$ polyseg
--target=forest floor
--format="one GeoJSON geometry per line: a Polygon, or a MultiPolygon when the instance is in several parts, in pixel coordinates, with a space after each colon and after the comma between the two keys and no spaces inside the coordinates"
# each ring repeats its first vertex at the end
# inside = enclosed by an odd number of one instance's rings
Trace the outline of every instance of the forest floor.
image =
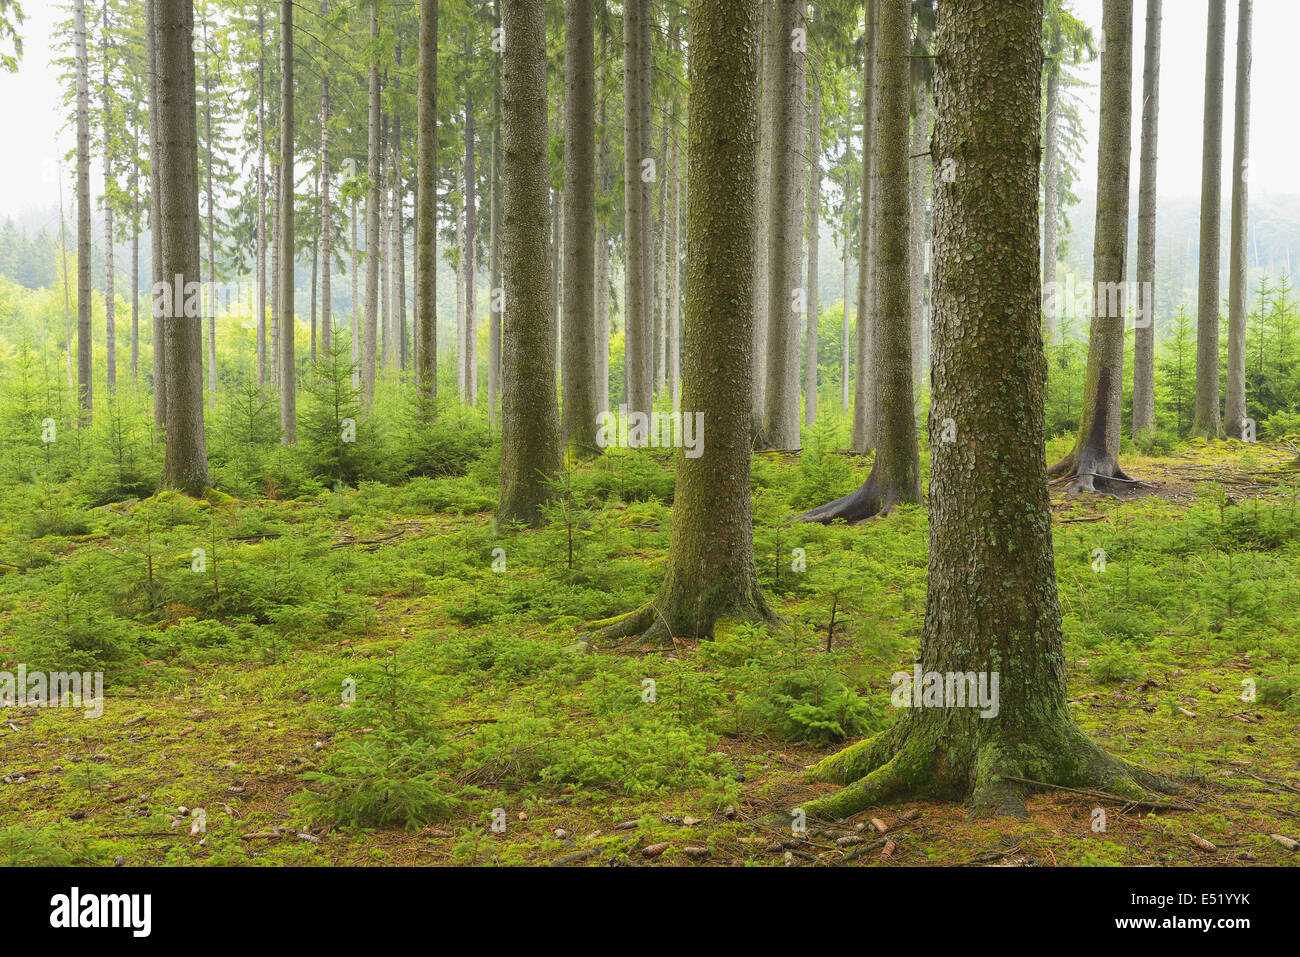
{"type": "Polygon", "coordinates": [[[714,640],[651,650],[601,644],[581,628],[651,598],[662,576],[671,518],[672,462],[668,455],[616,453],[572,473],[549,527],[530,532],[494,530],[492,460],[461,476],[342,490],[300,500],[157,497],[80,510],[49,497],[46,515],[11,503],[0,517],[0,670],[36,669],[49,649],[107,673],[103,717],[44,705],[0,709],[0,863],[169,864],[1151,865],[1300,863],[1272,834],[1300,840],[1300,481],[1293,449],[1230,443],[1186,446],[1163,458],[1126,457],[1125,469],[1153,485],[1122,499],[1052,495],[1071,708],[1079,724],[1111,752],[1178,780],[1180,810],[1148,811],[1104,795],[1048,790],[1030,796],[1027,820],[975,819],[959,805],[925,802],[878,808],[799,836],[762,823],[829,789],[806,781],[807,765],[894,720],[890,675],[912,669],[924,614],[927,522],[922,508],[852,527],[792,526],[789,515],[859,484],[869,463],[806,450],[802,462],[775,455],[755,457],[755,540],[763,589],[786,623],[774,633],[728,623],[714,640]]]}

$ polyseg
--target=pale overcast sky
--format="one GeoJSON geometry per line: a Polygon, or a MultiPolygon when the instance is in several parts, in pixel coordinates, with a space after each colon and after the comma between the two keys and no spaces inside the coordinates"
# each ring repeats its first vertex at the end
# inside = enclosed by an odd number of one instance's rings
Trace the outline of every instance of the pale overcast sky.
{"type": "MultiPolygon", "coordinates": [[[[25,53],[17,74],[0,74],[0,118],[11,139],[0,152],[0,215],[15,215],[31,210],[46,210],[57,201],[56,159],[72,145],[69,131],[60,132],[63,120],[51,42],[54,25],[63,15],[52,0],[26,0],[25,53]]],[[[1292,48],[1300,31],[1300,0],[1255,0],[1254,59],[1250,181],[1253,196],[1295,193],[1294,172],[1300,160],[1300,122],[1296,121],[1294,102],[1300,83],[1300,65],[1292,48]]],[[[1164,0],[1162,56],[1159,191],[1162,197],[1195,196],[1200,190],[1201,129],[1207,0],[1164,0]]],[[[1087,191],[1095,180],[1098,64],[1094,63],[1079,69],[1092,88],[1080,89],[1089,142],[1085,152],[1080,188],[1087,191]]],[[[1237,4],[1230,0],[1225,81],[1224,183],[1230,167],[1237,4]]],[[[1145,0],[1135,0],[1133,182],[1136,189],[1145,0]]],[[[1102,0],[1074,0],[1074,9],[1088,25],[1100,29],[1102,0]]],[[[99,190],[97,163],[92,188],[99,190]]]]}

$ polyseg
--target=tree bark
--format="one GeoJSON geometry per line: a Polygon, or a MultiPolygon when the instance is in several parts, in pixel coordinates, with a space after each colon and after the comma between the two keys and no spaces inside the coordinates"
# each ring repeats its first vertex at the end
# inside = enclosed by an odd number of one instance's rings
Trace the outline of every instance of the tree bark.
{"type": "Polygon", "coordinates": [[[595,326],[595,209],[596,175],[594,37],[594,0],[571,0],[565,6],[564,179],[564,296],[567,327],[563,342],[563,435],[566,448],[576,455],[598,454],[594,348],[595,326]]]}
{"type": "Polygon", "coordinates": [[[778,18],[779,2],[762,3],[761,38],[759,139],[756,160],[756,193],[755,266],[754,319],[752,331],[754,361],[752,395],[753,430],[756,434],[756,445],[767,445],[763,430],[766,408],[768,338],[770,325],[769,282],[769,264],[772,212],[770,207],[772,186],[772,159],[775,146],[775,115],[774,102],[778,94],[774,85],[776,64],[780,56],[780,45],[778,18]]]}
{"type": "Polygon", "coordinates": [[[265,27],[262,0],[257,0],[259,54],[258,59],[258,96],[257,119],[258,154],[257,160],[256,269],[257,296],[256,313],[256,348],[257,382],[259,387],[265,386],[267,376],[267,321],[266,306],[267,290],[266,183],[265,82],[265,27]]]}
{"type": "MultiPolygon", "coordinates": [[[[328,354],[332,344],[332,293],[331,289],[332,223],[330,138],[329,134],[330,114],[328,45],[322,49],[321,78],[321,162],[319,187],[321,207],[321,269],[320,280],[321,316],[321,345],[328,354]]],[[[321,8],[322,18],[327,17],[329,12],[328,0],[322,0],[321,8]]]]}
{"type": "Polygon", "coordinates": [[[115,391],[116,383],[115,263],[114,259],[115,229],[114,224],[115,162],[113,150],[113,139],[116,134],[113,125],[110,97],[108,3],[102,5],[102,35],[101,39],[102,77],[101,93],[104,157],[105,296],[106,360],[106,385],[109,392],[115,391]]]}
{"type": "Polygon", "coordinates": [[[547,235],[549,178],[548,158],[546,12],[545,0],[503,0],[505,47],[503,113],[503,267],[507,314],[503,329],[503,364],[502,443],[500,489],[496,520],[499,525],[522,524],[535,527],[543,522],[543,506],[553,497],[552,481],[561,468],[561,440],[555,390],[556,374],[555,310],[551,297],[547,235]]]}
{"type": "MultiPolygon", "coordinates": [[[[928,586],[919,668],[940,677],[957,673],[998,680],[995,710],[916,699],[892,728],[820,762],[812,772],[817,779],[846,786],[840,792],[802,805],[809,819],[838,820],[871,806],[913,799],[969,800],[976,810],[1025,815],[1020,788],[1006,778],[1019,777],[1070,787],[1099,787],[1131,796],[1166,783],[1104,754],[1073,723],[1067,707],[1060,615],[1052,548],[1050,504],[1043,460],[1045,376],[1039,300],[1038,186],[1042,1],[992,5],[982,0],[948,0],[936,39],[934,156],[955,161],[955,181],[935,180],[932,459],[928,586]],[[942,442],[945,418],[956,422],[956,441],[942,442]]],[[[893,3],[882,7],[882,33],[886,30],[893,3]]],[[[882,225],[882,253],[891,246],[888,228],[882,225]]],[[[882,158],[882,184],[888,180],[887,146],[882,158]]],[[[1120,40],[1108,29],[1108,52],[1120,40]]]]}
{"type": "Polygon", "coordinates": [[[648,118],[650,106],[647,85],[642,82],[643,58],[641,48],[646,38],[650,5],[648,0],[624,0],[624,140],[626,287],[624,306],[625,324],[625,355],[624,370],[626,403],[630,411],[649,412],[652,406],[651,351],[652,341],[649,310],[649,251],[647,244],[649,207],[648,184],[643,182],[642,160],[649,158],[649,145],[644,117],[648,118]]]}
{"type": "Polygon", "coordinates": [[[1130,172],[1131,122],[1132,0],[1104,0],[1103,29],[1107,40],[1101,59],[1101,105],[1098,150],[1098,198],[1094,239],[1093,302],[1085,394],[1077,440],[1072,453],[1051,469],[1051,474],[1070,476],[1067,492],[1111,492],[1131,486],[1135,481],[1121,470],[1118,463],[1121,428],[1125,298],[1130,172]]]}
{"type": "Polygon", "coordinates": [[[852,435],[852,449],[864,455],[875,448],[877,424],[875,369],[871,301],[875,284],[873,239],[874,213],[873,190],[876,143],[873,138],[875,107],[876,30],[880,0],[867,0],[866,17],[866,33],[863,45],[864,70],[862,175],[860,209],[859,271],[857,297],[856,372],[852,435]]]}
{"type": "MultiPolygon", "coordinates": [[[[910,302],[912,375],[914,395],[914,412],[920,414],[928,368],[925,352],[925,251],[927,216],[927,184],[932,166],[928,152],[930,129],[930,87],[923,70],[913,69],[912,74],[912,93],[914,108],[911,148],[910,217],[910,302]]],[[[920,41],[924,50],[929,50],[929,37],[922,31],[920,41]]]]}
{"type": "Polygon", "coordinates": [[[810,73],[808,83],[809,96],[808,153],[809,172],[806,196],[807,218],[805,230],[807,246],[806,313],[804,384],[805,401],[804,418],[805,424],[810,427],[815,424],[818,411],[818,369],[820,301],[818,283],[819,261],[820,197],[820,137],[821,115],[820,82],[810,73]]]}
{"type": "Polygon", "coordinates": [[[1142,132],[1139,189],[1137,275],[1139,302],[1136,308],[1132,410],[1134,439],[1155,429],[1154,359],[1155,355],[1154,299],[1159,92],[1161,17],[1161,0],[1147,0],[1143,91],[1142,132]]]}
{"type": "MultiPolygon", "coordinates": [[[[475,287],[476,283],[476,265],[475,250],[476,240],[475,145],[474,107],[472,94],[467,89],[465,112],[465,225],[463,257],[466,320],[461,353],[464,366],[464,375],[467,403],[472,406],[477,403],[477,352],[475,287]]],[[[467,48],[467,59],[471,51],[467,48]]]]}
{"type": "Polygon", "coordinates": [[[1050,343],[1055,339],[1057,314],[1061,305],[1060,297],[1055,291],[1059,245],[1058,235],[1060,182],[1059,119],[1061,60],[1063,45],[1059,37],[1054,37],[1050,53],[1044,67],[1046,78],[1043,166],[1043,233],[1042,266],[1045,305],[1044,314],[1045,338],[1050,343]]]}
{"type": "Polygon", "coordinates": [[[158,137],[163,273],[171,290],[155,290],[154,311],[165,323],[166,441],[161,484],[197,497],[209,485],[204,428],[197,150],[197,135],[192,0],[154,0],[154,45],[157,69],[158,137]]]}
{"type": "Polygon", "coordinates": [[[437,86],[438,0],[420,0],[417,124],[417,166],[415,363],[417,389],[430,400],[437,396],[436,276],[437,270],[437,86]]]}
{"type": "Polygon", "coordinates": [[[1245,388],[1245,376],[1248,291],[1247,287],[1248,155],[1250,118],[1252,47],[1252,0],[1239,0],[1237,40],[1234,145],[1232,175],[1228,355],[1224,425],[1226,436],[1246,440],[1249,436],[1245,388]]]}
{"type": "MultiPolygon", "coordinates": [[[[372,406],[375,391],[379,293],[380,199],[380,87],[378,59],[373,59],[370,64],[368,94],[368,178],[369,182],[365,244],[366,274],[363,343],[361,362],[361,380],[364,404],[368,408],[372,406]]],[[[370,0],[370,34],[372,45],[376,45],[379,37],[378,14],[378,0],[370,0]]]]}
{"type": "Polygon", "coordinates": [[[857,491],[801,515],[801,521],[827,524],[835,520],[854,521],[890,512],[896,504],[921,502],[919,452],[913,407],[910,304],[910,240],[909,149],[910,85],[911,68],[910,9],[903,4],[881,4],[878,25],[878,83],[873,136],[878,167],[876,243],[878,266],[871,313],[877,317],[874,356],[879,420],[875,461],[866,481],[857,491]]]}
{"type": "Polygon", "coordinates": [[[78,299],[77,338],[78,398],[81,424],[88,427],[92,421],[93,395],[92,371],[93,367],[91,266],[90,158],[87,32],[84,0],[74,0],[74,49],[76,82],[77,245],[78,299]]]}
{"type": "MultiPolygon", "coordinates": [[[[492,59],[492,122],[490,143],[489,250],[489,311],[488,416],[490,422],[496,423],[500,402],[502,325],[502,271],[500,253],[502,230],[501,218],[502,210],[500,182],[501,176],[501,139],[499,119],[501,115],[501,75],[500,56],[494,55],[492,59]]],[[[501,28],[500,0],[493,0],[493,28],[501,28]]]]}
{"type": "Polygon", "coordinates": [[[1193,433],[1204,438],[1213,439],[1221,436],[1219,363],[1220,283],[1219,279],[1224,61],[1226,0],[1209,0],[1205,85],[1198,297],[1196,382],[1193,433]]]}
{"type": "Polygon", "coordinates": [[[775,25],[778,41],[774,46],[773,146],[769,205],[771,220],[768,241],[768,301],[769,315],[764,416],[764,436],[768,444],[779,449],[800,448],[799,413],[799,341],[800,313],[797,294],[801,285],[802,239],[802,161],[804,149],[803,90],[804,51],[796,40],[796,31],[805,29],[801,0],[778,0],[775,25]]]}
{"type": "MultiPolygon", "coordinates": [[[[150,178],[151,300],[158,295],[161,283],[168,282],[164,269],[162,240],[160,158],[161,134],[158,126],[159,108],[157,36],[158,0],[145,0],[145,18],[148,103],[150,178]]],[[[158,309],[151,308],[152,365],[154,398],[153,421],[155,432],[161,433],[165,426],[166,409],[165,348],[166,322],[158,309]]],[[[71,340],[69,336],[69,356],[71,352],[71,340]]],[[[66,291],[66,264],[65,260],[65,295],[66,291]]]]}
{"type": "Polygon", "coordinates": [[[295,227],[294,192],[294,147],[295,131],[293,37],[293,0],[281,0],[281,58],[280,237],[281,249],[279,354],[281,410],[281,442],[286,445],[296,444],[296,401],[294,267],[295,227]]]}
{"type": "Polygon", "coordinates": [[[712,636],[720,619],[739,618],[769,623],[774,620],[762,596],[754,563],[750,485],[751,403],[745,384],[751,379],[754,362],[752,343],[756,180],[758,4],[742,0],[699,0],[691,8],[692,28],[687,162],[687,244],[692,253],[686,262],[685,350],[682,403],[683,417],[703,414],[703,447],[698,458],[679,451],[672,534],[664,584],[656,600],[603,628],[607,639],[640,634],[643,641],[712,636]]]}

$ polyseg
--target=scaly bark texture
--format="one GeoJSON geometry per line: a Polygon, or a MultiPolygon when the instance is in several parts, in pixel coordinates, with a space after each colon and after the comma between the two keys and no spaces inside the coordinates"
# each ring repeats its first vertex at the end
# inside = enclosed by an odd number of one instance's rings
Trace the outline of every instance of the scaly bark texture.
{"type": "Polygon", "coordinates": [[[417,128],[417,187],[415,267],[416,273],[415,366],[417,389],[431,399],[437,395],[436,277],[437,269],[437,56],[438,0],[421,0],[419,28],[417,128]]]}
{"type": "Polygon", "coordinates": [[[198,196],[197,133],[192,0],[154,0],[155,49],[158,71],[160,193],[163,273],[171,289],[170,302],[155,302],[155,314],[161,313],[165,325],[166,443],[161,485],[199,496],[209,484],[204,427],[201,310],[196,303],[193,316],[186,316],[187,291],[201,289],[198,196]]]}
{"type": "Polygon", "coordinates": [[[913,407],[910,305],[910,232],[911,208],[909,191],[910,11],[902,5],[882,4],[878,26],[878,98],[873,136],[878,166],[876,246],[878,264],[872,311],[877,319],[874,350],[878,421],[876,457],[866,482],[853,493],[802,514],[801,521],[827,523],[837,520],[852,522],[888,512],[897,504],[921,502],[919,455],[913,407]]]}
{"type": "Polygon", "coordinates": [[[556,399],[556,336],[547,235],[548,201],[546,6],[544,0],[504,0],[503,21],[505,40],[503,114],[503,258],[506,312],[503,330],[503,381],[501,477],[496,521],[500,524],[541,525],[543,505],[553,496],[552,483],[562,464],[559,417],[556,399]]]}
{"type": "Polygon", "coordinates": [[[565,7],[565,48],[564,241],[563,277],[566,327],[563,342],[563,434],[566,447],[578,456],[598,455],[596,403],[594,389],[595,366],[594,349],[595,325],[595,193],[596,177],[594,35],[594,0],[570,0],[565,7]]]}
{"type": "Polygon", "coordinates": [[[1203,140],[1199,276],[1198,291],[1196,380],[1193,433],[1212,440],[1222,434],[1220,407],[1219,351],[1221,178],[1226,0],[1210,0],[1207,34],[1203,140]]]}
{"type": "Polygon", "coordinates": [[[643,181],[643,160],[650,158],[649,128],[649,76],[643,77],[646,59],[641,47],[647,43],[650,9],[649,0],[627,0],[624,4],[624,174],[626,250],[625,337],[625,393],[629,411],[648,412],[652,409],[652,335],[650,311],[649,183],[643,181]]]}
{"type": "Polygon", "coordinates": [[[802,806],[811,819],[839,819],[875,805],[919,798],[970,801],[976,810],[1025,814],[1015,776],[1065,786],[1099,787],[1128,794],[1168,784],[1103,753],[1073,724],[1067,708],[1060,616],[1052,551],[1050,505],[1043,458],[1045,363],[1039,303],[1038,185],[1042,1],[992,5],[984,0],[949,0],[936,37],[934,156],[955,161],[955,182],[935,181],[933,324],[932,501],[927,606],[919,662],[924,672],[999,673],[998,713],[984,717],[978,707],[910,707],[893,727],[820,762],[813,777],[846,787],[802,806]],[[945,417],[957,423],[956,441],[940,441],[945,417]]]}
{"type": "Polygon", "coordinates": [[[799,413],[799,337],[801,313],[797,297],[802,285],[801,264],[803,207],[801,202],[804,152],[802,71],[805,55],[803,44],[796,40],[796,30],[805,30],[800,0],[777,0],[776,27],[777,41],[773,47],[773,141],[769,206],[771,220],[768,236],[768,327],[766,388],[764,410],[764,433],[767,443],[778,449],[800,448],[799,413]]]}
{"type": "Polygon", "coordinates": [[[1101,110],[1099,135],[1098,188],[1093,267],[1094,298],[1085,394],[1078,436],[1073,451],[1050,472],[1068,478],[1068,492],[1108,492],[1133,485],[1135,481],[1120,469],[1118,459],[1121,431],[1121,402],[1125,309],[1123,290],[1128,232],[1131,99],[1132,0],[1104,0],[1103,28],[1107,41],[1101,60],[1101,110]]]}
{"type": "Polygon", "coordinates": [[[1234,144],[1232,176],[1229,301],[1228,359],[1225,402],[1224,429],[1227,436],[1240,439],[1246,437],[1245,355],[1247,326],[1247,270],[1248,170],[1252,51],[1252,0],[1240,0],[1237,39],[1234,144]]]}
{"type": "Polygon", "coordinates": [[[678,636],[709,637],[720,618],[774,621],[759,588],[753,554],[750,478],[751,398],[745,387],[753,370],[752,337],[754,278],[755,153],[757,142],[757,69],[758,5],[748,0],[700,0],[692,6],[687,165],[687,239],[683,416],[703,412],[703,454],[693,459],[679,451],[671,540],[665,582],[656,600],[605,627],[602,636],[611,639],[639,634],[647,643],[678,636]]]}
{"type": "Polygon", "coordinates": [[[1154,365],[1155,349],[1154,303],[1157,151],[1158,135],[1161,16],[1161,0],[1147,0],[1138,220],[1137,280],[1140,299],[1136,306],[1132,411],[1133,436],[1137,438],[1155,428],[1154,365]]]}
{"type": "Polygon", "coordinates": [[[821,115],[820,84],[816,76],[810,74],[808,82],[809,117],[808,124],[808,156],[809,170],[806,199],[807,217],[805,228],[807,247],[807,278],[805,284],[807,310],[805,328],[804,363],[804,423],[810,427],[815,424],[818,411],[818,329],[820,306],[818,283],[819,263],[820,191],[821,170],[820,165],[820,137],[821,115]]]}

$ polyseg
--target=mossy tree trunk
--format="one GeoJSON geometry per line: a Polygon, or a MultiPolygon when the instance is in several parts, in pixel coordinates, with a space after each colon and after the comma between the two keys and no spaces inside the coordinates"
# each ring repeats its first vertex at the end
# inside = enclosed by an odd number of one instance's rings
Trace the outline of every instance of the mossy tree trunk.
{"type": "Polygon", "coordinates": [[[547,232],[549,185],[547,119],[546,3],[542,0],[506,0],[503,4],[504,53],[503,140],[503,246],[504,282],[502,444],[499,502],[496,517],[499,524],[541,525],[543,505],[552,497],[552,481],[561,468],[559,416],[556,400],[556,333],[547,232]]]}
{"type": "Polygon", "coordinates": [[[1103,29],[1107,40],[1101,58],[1101,104],[1098,149],[1098,197],[1094,240],[1093,299],[1085,393],[1076,445],[1068,456],[1052,468],[1051,474],[1069,477],[1068,492],[1109,492],[1131,486],[1135,481],[1120,468],[1118,461],[1121,431],[1125,296],[1129,198],[1131,129],[1132,0],[1104,0],[1103,29]]]}
{"type": "Polygon", "coordinates": [[[753,550],[750,478],[751,394],[745,387],[753,375],[755,160],[757,140],[757,40],[760,29],[758,5],[746,0],[700,0],[692,8],[686,194],[687,241],[682,416],[703,412],[703,454],[692,459],[679,451],[668,571],[657,599],[603,629],[606,639],[640,634],[646,642],[678,636],[708,637],[721,617],[772,622],[758,583],[753,550]]]}
{"type": "Polygon", "coordinates": [[[875,190],[877,194],[876,257],[878,261],[871,313],[877,318],[873,351],[878,415],[876,457],[866,482],[855,492],[801,515],[804,522],[856,521],[887,512],[896,504],[921,502],[919,455],[913,405],[910,307],[911,200],[909,190],[910,42],[910,11],[906,6],[882,4],[878,26],[878,86],[874,138],[878,172],[875,190]]]}
{"type": "MultiPolygon", "coordinates": [[[[1074,725],[1067,710],[1061,624],[1052,551],[1050,507],[1043,455],[1046,363],[1042,346],[1039,274],[1038,186],[1042,1],[996,5],[977,0],[951,0],[939,25],[936,51],[934,156],[954,162],[955,180],[935,179],[933,322],[932,502],[927,604],[920,656],[922,671],[1000,674],[996,716],[970,707],[910,707],[892,728],[820,762],[813,777],[847,787],[803,806],[809,818],[840,819],[874,805],[917,798],[968,800],[978,809],[1024,813],[1016,777],[1066,786],[1102,787],[1129,792],[1166,784],[1103,753],[1074,725]],[[955,441],[942,442],[940,423],[948,417],[958,426],[955,441]]],[[[892,23],[887,6],[881,29],[887,48],[906,35],[904,24],[892,23]]]]}

